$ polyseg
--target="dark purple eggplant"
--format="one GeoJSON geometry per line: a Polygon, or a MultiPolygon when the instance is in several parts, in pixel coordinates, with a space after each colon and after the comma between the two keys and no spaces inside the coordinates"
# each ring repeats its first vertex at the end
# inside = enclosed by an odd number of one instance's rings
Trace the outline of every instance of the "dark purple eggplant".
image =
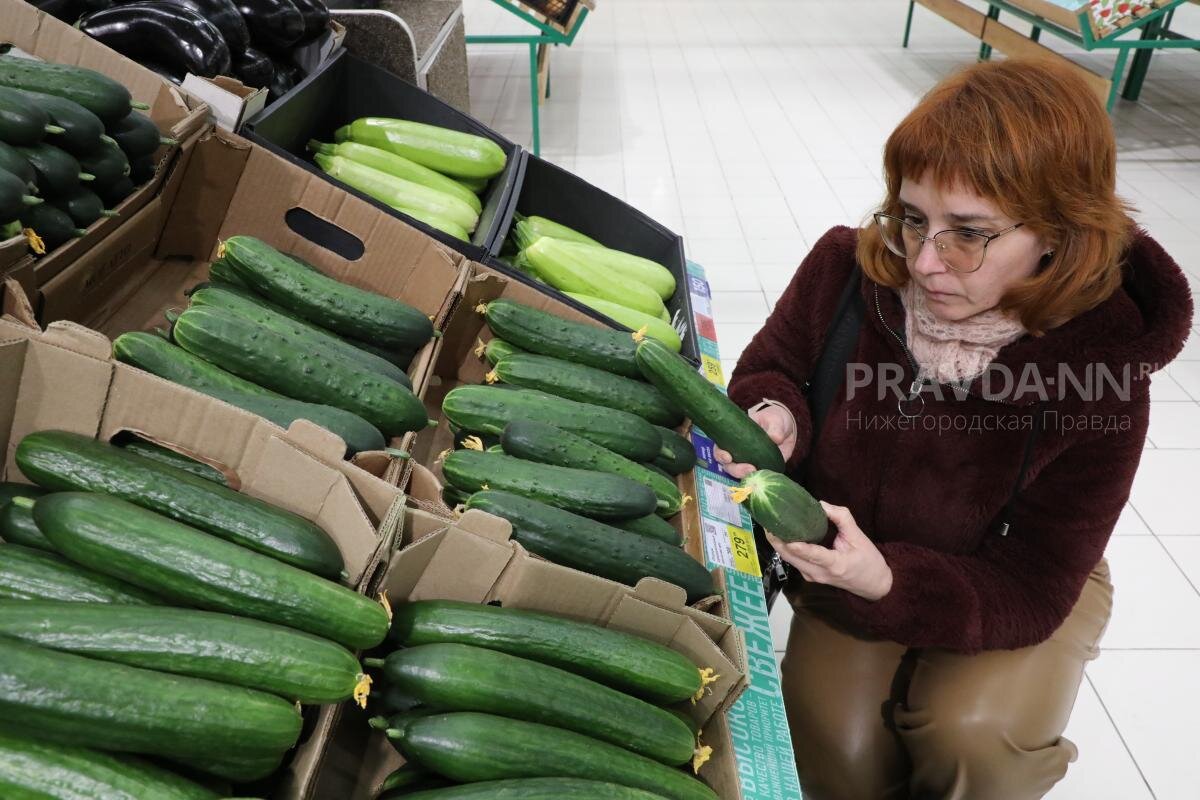
{"type": "Polygon", "coordinates": [[[293,88],[298,79],[299,69],[295,65],[279,60],[273,61],[274,74],[269,87],[268,101],[273,102],[293,88]]]}
{"type": "Polygon", "coordinates": [[[250,34],[234,0],[113,0],[116,5],[124,5],[133,2],[148,4],[165,4],[182,6],[196,12],[215,26],[221,33],[234,59],[249,46],[250,34]]]}
{"type": "Polygon", "coordinates": [[[248,48],[241,56],[234,58],[233,73],[244,85],[255,88],[265,88],[270,86],[274,78],[275,68],[269,56],[253,48],[248,48]]]}
{"type": "Polygon", "coordinates": [[[328,28],[330,17],[328,8],[322,0],[292,0],[303,18],[304,22],[304,31],[301,41],[306,42],[316,38],[328,28]]]}
{"type": "Polygon", "coordinates": [[[182,6],[156,2],[138,2],[114,7],[88,15],[78,22],[80,30],[109,47],[135,60],[143,58],[162,64],[173,73],[192,73],[202,77],[212,77],[229,72],[232,63],[229,48],[217,27],[195,11],[182,6]]]}
{"type": "Polygon", "coordinates": [[[93,11],[99,10],[109,7],[110,3],[106,0],[31,0],[31,4],[40,10],[65,22],[72,24],[82,16],[93,11]]]}
{"type": "Polygon", "coordinates": [[[140,58],[139,62],[142,66],[154,72],[166,80],[176,85],[181,85],[186,75],[179,73],[173,69],[159,62],[140,58]]]}
{"type": "Polygon", "coordinates": [[[296,5],[290,0],[234,0],[249,29],[253,46],[257,49],[268,51],[278,51],[288,48],[298,42],[305,33],[305,21],[296,5]]]}

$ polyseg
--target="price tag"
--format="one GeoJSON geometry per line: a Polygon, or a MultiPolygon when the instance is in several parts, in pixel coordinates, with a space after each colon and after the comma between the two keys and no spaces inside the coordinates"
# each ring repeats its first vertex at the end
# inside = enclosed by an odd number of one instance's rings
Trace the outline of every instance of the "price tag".
{"type": "Polygon", "coordinates": [[[719,386],[724,386],[724,379],[720,361],[706,354],[701,354],[702,372],[709,381],[719,386]]]}
{"type": "Polygon", "coordinates": [[[732,525],[741,525],[743,509],[731,499],[731,486],[707,475],[702,475],[700,483],[704,504],[702,510],[705,516],[732,525]]]}

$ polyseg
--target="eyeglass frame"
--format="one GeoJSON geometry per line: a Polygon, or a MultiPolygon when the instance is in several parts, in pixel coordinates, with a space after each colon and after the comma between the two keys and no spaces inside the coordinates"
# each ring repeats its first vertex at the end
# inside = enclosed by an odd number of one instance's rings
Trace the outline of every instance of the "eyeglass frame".
{"type": "Polygon", "coordinates": [[[993,234],[986,234],[961,228],[953,228],[945,229],[929,236],[922,235],[913,224],[904,219],[882,212],[875,212],[872,217],[882,230],[884,225],[880,218],[892,220],[904,227],[910,228],[917,237],[920,244],[916,255],[910,256],[896,252],[890,245],[886,235],[881,235],[882,240],[890,252],[906,260],[914,259],[918,257],[926,242],[933,242],[939,260],[950,270],[963,274],[971,274],[980,270],[986,258],[987,249],[992,241],[1025,225],[1025,222],[1019,222],[1003,230],[993,234]],[[936,237],[949,232],[959,232],[982,238],[984,242],[979,263],[974,269],[968,270],[960,269],[949,264],[942,256],[942,248],[939,248],[936,237]]]}

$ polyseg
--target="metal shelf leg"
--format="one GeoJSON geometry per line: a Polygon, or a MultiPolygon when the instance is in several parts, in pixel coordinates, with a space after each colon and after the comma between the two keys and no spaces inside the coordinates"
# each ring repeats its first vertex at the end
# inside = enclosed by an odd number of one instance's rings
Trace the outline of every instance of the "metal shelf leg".
{"type": "MultiPolygon", "coordinates": [[[[1127,100],[1134,101],[1138,99],[1145,77],[1148,71],[1153,51],[1147,48],[1138,50],[1135,54],[1132,62],[1122,95],[1127,100]]],[[[1161,18],[1150,21],[1143,30],[1140,38],[1143,40],[1156,39],[1163,27],[1161,18]]]]}
{"type": "MultiPolygon", "coordinates": [[[[992,46],[986,43],[982,43],[980,47],[979,60],[984,61],[990,60],[992,52],[992,46]]],[[[1000,13],[1000,7],[989,4],[987,15],[988,19],[998,20],[1000,13]]]]}
{"type": "Polygon", "coordinates": [[[532,149],[535,156],[540,156],[540,96],[538,74],[538,42],[529,42],[530,68],[529,78],[530,84],[532,131],[532,149]]]}

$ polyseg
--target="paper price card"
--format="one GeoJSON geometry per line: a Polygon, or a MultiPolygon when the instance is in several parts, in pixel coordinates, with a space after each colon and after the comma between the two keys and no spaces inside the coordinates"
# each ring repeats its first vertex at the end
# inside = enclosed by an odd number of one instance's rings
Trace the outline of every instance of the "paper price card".
{"type": "Polygon", "coordinates": [[[701,354],[702,371],[706,378],[711,382],[720,386],[724,386],[724,379],[720,361],[707,354],[701,354]]]}
{"type": "Polygon", "coordinates": [[[750,530],[751,523],[748,512],[731,499],[731,487],[735,484],[731,479],[720,477],[712,473],[697,471],[697,481],[700,497],[701,517],[750,530]]]}
{"type": "Polygon", "coordinates": [[[709,519],[702,519],[701,523],[705,540],[705,556],[713,564],[755,576],[761,577],[756,548],[751,532],[737,527],[709,519]]]}

